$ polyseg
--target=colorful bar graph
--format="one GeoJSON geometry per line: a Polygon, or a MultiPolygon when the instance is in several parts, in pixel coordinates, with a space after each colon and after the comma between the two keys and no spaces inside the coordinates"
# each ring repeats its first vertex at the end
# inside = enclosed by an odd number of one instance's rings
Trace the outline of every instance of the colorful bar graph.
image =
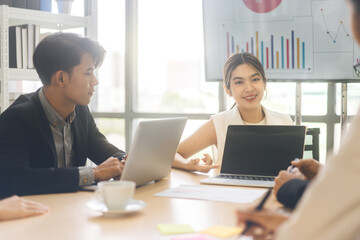
{"type": "Polygon", "coordinates": [[[266,66],[267,69],[305,69],[306,64],[305,51],[305,42],[301,41],[300,37],[296,36],[295,32],[296,31],[292,30],[288,32],[290,35],[289,37],[281,36],[277,37],[270,33],[270,39],[261,40],[261,32],[255,31],[254,35],[249,37],[248,41],[245,40],[245,46],[236,41],[236,38],[228,32],[226,33],[227,49],[228,58],[232,54],[236,52],[247,52],[252,54],[256,56],[264,67],[266,66]],[[241,49],[241,46],[246,47],[241,49]]]}

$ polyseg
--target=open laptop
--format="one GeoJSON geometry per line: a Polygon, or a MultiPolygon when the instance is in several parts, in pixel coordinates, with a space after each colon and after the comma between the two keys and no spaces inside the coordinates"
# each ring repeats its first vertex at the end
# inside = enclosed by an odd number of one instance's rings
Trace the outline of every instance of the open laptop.
{"type": "Polygon", "coordinates": [[[305,126],[253,125],[230,125],[228,127],[221,169],[219,175],[201,180],[200,182],[206,184],[237,185],[242,186],[265,187],[274,187],[274,179],[278,174],[280,170],[286,170],[292,160],[303,157],[306,128],[305,126]]]}
{"type": "MultiPolygon", "coordinates": [[[[137,186],[145,184],[152,181],[159,180],[165,177],[170,173],[173,160],[175,156],[187,119],[186,117],[181,117],[177,118],[173,118],[147,121],[143,121],[139,123],[129,150],[127,160],[120,180],[125,180],[134,181],[137,186]]],[[[89,186],[83,186],[81,190],[88,190],[92,191],[96,189],[96,185],[91,185],[89,186]]]]}

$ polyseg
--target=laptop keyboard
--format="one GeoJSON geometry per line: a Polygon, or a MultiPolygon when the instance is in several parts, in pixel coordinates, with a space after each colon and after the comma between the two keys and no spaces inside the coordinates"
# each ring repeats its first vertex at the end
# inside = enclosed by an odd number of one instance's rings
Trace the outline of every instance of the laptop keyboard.
{"type": "Polygon", "coordinates": [[[274,181],[274,177],[270,177],[254,176],[249,176],[233,175],[223,175],[219,174],[221,175],[216,176],[216,178],[221,178],[232,179],[245,180],[266,181],[274,181]]]}

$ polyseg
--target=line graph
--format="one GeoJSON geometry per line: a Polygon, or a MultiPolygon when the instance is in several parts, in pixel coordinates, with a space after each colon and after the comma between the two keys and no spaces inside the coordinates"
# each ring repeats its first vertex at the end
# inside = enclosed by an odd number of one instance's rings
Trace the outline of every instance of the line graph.
{"type": "Polygon", "coordinates": [[[339,21],[339,24],[336,31],[335,35],[331,34],[329,30],[327,22],[323,12],[324,12],[324,9],[322,8],[320,9],[324,24],[326,28],[326,32],[329,37],[333,43],[336,43],[336,41],[338,37],[340,29],[343,29],[344,33],[345,33],[346,37],[352,38],[352,37],[348,32],[345,27],[342,20],[339,21]]]}

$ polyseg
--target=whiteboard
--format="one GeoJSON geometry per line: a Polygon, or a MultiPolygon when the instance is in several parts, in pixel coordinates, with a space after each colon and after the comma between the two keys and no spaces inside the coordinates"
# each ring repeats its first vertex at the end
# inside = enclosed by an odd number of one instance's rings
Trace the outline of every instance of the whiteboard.
{"type": "Polygon", "coordinates": [[[222,69],[226,60],[232,53],[243,51],[253,53],[263,65],[268,79],[279,80],[331,80],[358,79],[353,70],[353,65],[360,60],[360,51],[351,33],[349,10],[345,0],[203,0],[204,39],[205,43],[205,65],[207,81],[222,81],[222,69]]]}

